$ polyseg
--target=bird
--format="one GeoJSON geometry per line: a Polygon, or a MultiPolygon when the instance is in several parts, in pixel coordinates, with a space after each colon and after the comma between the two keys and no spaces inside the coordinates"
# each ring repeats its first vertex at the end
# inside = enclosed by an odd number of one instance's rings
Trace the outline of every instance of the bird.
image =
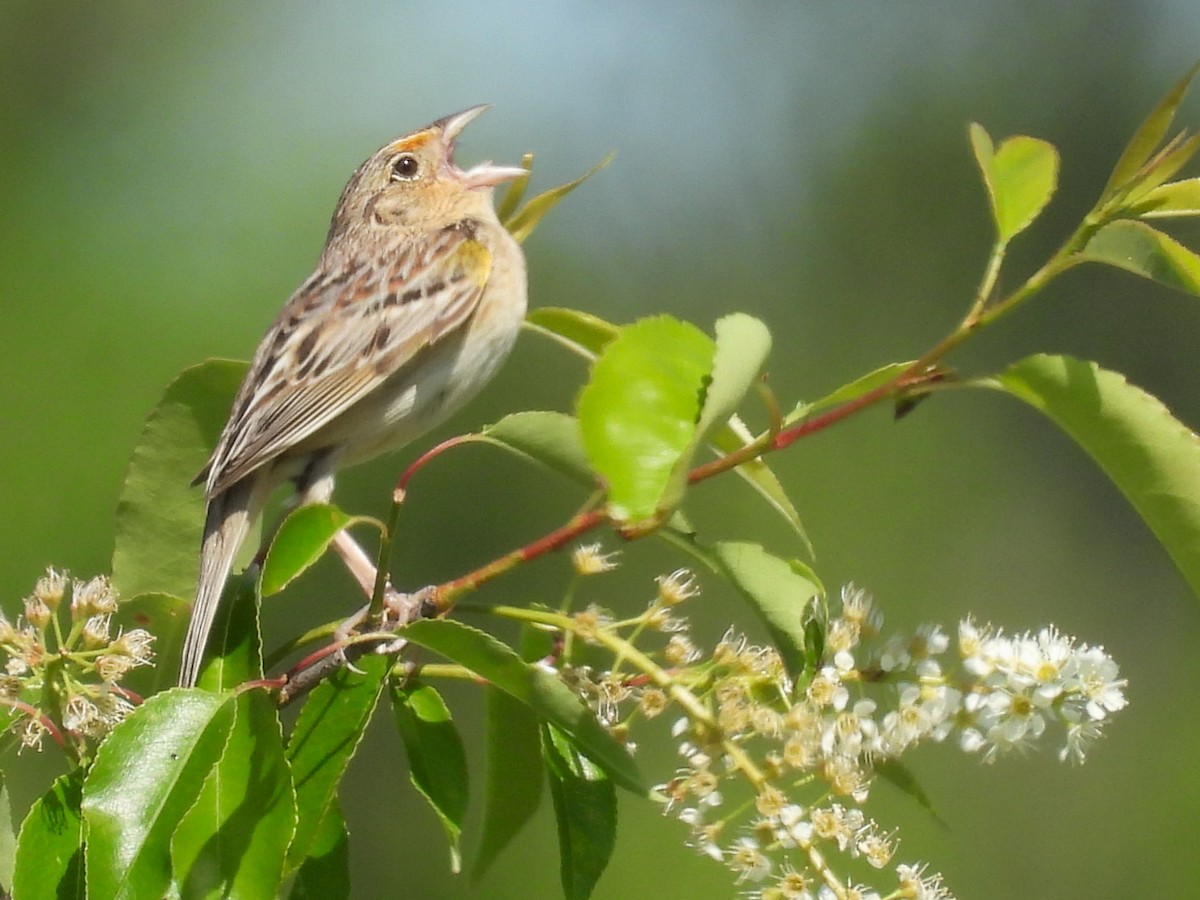
{"type": "Polygon", "coordinates": [[[273,490],[292,481],[298,504],[330,502],[336,471],[403,447],[443,421],[485,386],[511,351],[527,307],[527,275],[522,249],[500,222],[493,201],[493,187],[527,174],[527,169],[484,162],[464,170],[453,161],[457,137],[488,105],[468,108],[385,144],[356,169],[340,195],[316,269],[292,294],[258,346],[212,454],[193,484],[203,484],[206,506],[197,589],[183,646],[179,685],[191,688],[197,681],[214,618],[233,559],[273,490]]]}

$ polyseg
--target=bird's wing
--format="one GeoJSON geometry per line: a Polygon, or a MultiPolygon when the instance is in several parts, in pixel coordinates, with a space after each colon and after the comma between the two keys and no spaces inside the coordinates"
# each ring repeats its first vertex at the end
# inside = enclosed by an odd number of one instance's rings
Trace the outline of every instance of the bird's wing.
{"type": "Polygon", "coordinates": [[[393,258],[319,271],[295,293],[260,345],[235,402],[230,417],[204,473],[207,496],[213,496],[337,418],[423,350],[461,327],[475,311],[491,270],[491,254],[467,227],[452,227],[400,247],[393,258]]]}

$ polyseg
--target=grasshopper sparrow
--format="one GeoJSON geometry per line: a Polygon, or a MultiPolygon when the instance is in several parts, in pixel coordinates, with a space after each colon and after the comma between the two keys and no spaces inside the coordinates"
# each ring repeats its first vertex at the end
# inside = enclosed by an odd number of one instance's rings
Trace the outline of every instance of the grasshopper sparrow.
{"type": "Polygon", "coordinates": [[[328,502],[337,470],[407,444],[449,416],[490,379],[513,345],[526,310],[526,273],[522,251],[498,220],[492,201],[492,187],[522,174],[524,169],[484,163],[463,171],[452,161],[456,137],[487,106],[476,106],[386,144],[359,167],[342,191],[316,271],[296,290],[259,345],[212,456],[196,480],[205,484],[207,511],[197,592],[183,650],[180,684],[191,687],[197,679],[213,617],[236,552],[274,487],[294,481],[300,503],[328,502]]]}

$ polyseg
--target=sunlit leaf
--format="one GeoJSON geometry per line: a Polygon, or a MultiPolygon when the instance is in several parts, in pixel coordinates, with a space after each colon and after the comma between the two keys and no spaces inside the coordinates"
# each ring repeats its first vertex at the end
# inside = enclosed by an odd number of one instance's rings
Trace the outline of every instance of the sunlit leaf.
{"type": "Polygon", "coordinates": [[[154,649],[154,665],[134,668],[122,681],[124,686],[146,697],[177,684],[183,638],[189,622],[191,610],[190,602],[182,598],[160,593],[147,593],[123,600],[113,618],[114,630],[144,629],[155,636],[154,649]]]}
{"type": "Polygon", "coordinates": [[[551,189],[531,199],[519,210],[503,221],[504,225],[518,242],[523,242],[535,229],[543,217],[567,195],[585,181],[607,166],[613,159],[615,154],[611,153],[600,162],[579,177],[567,183],[551,189]]]}
{"type": "Polygon", "coordinates": [[[15,867],[12,878],[13,896],[20,898],[82,898],[86,896],[84,869],[84,824],[81,811],[83,771],[77,770],[59,777],[45,794],[35,802],[22,823],[17,840],[15,867]]]}
{"type": "Polygon", "coordinates": [[[878,774],[932,815],[940,824],[945,824],[934,807],[931,799],[911,770],[897,759],[882,759],[876,762],[875,769],[878,774]]]}
{"type": "Polygon", "coordinates": [[[1200,597],[1200,438],[1174,417],[1158,399],[1127,382],[1123,375],[1104,369],[1094,363],[1063,356],[1036,355],[1019,361],[987,385],[1000,387],[1044,413],[1090,454],[1153,531],[1195,592],[1200,597]]]}
{"type": "Polygon", "coordinates": [[[798,404],[796,408],[784,418],[784,427],[789,426],[827,408],[835,407],[854,400],[882,386],[893,382],[911,368],[912,361],[888,364],[859,377],[816,401],[798,404]]]}
{"type": "Polygon", "coordinates": [[[263,678],[262,650],[259,611],[258,579],[252,571],[229,577],[226,584],[212,624],[206,655],[197,683],[202,688],[213,691],[228,691],[247,681],[263,678]]]}
{"type": "Polygon", "coordinates": [[[806,637],[805,630],[810,602],[820,593],[820,586],[809,578],[804,568],[771,554],[758,544],[732,541],[715,543],[713,550],[726,576],[743,596],[766,626],[789,672],[795,674],[804,670],[806,637]]]}
{"type": "MultiPolygon", "coordinates": [[[[480,434],[480,438],[501,447],[518,456],[540,464],[585,487],[595,487],[595,478],[584,452],[578,422],[574,417],[561,413],[545,411],[531,411],[513,414],[486,428],[480,434]]],[[[811,554],[811,548],[799,515],[778,479],[766,463],[758,458],[742,464],[734,470],[763,497],[792,527],[811,554]]],[[[726,454],[742,447],[753,438],[739,425],[740,431],[734,429],[732,419],[730,426],[719,429],[711,436],[711,443],[726,454]]]]}
{"type": "Polygon", "coordinates": [[[227,696],[196,689],[173,689],[150,698],[115,728],[101,745],[84,784],[82,810],[87,830],[85,857],[89,897],[158,899],[164,896],[171,881],[170,839],[178,824],[200,794],[206,778],[220,758],[234,720],[234,701],[227,696]]]}
{"type": "Polygon", "coordinates": [[[1191,178],[1159,186],[1139,197],[1132,211],[1141,219],[1200,216],[1200,178],[1191,178]]]}
{"type": "Polygon", "coordinates": [[[594,359],[608,342],[615,338],[620,327],[588,312],[558,307],[542,307],[530,311],[526,318],[526,326],[551,338],[588,360],[594,359]]]}
{"type": "Polygon", "coordinates": [[[971,143],[989,195],[999,240],[1005,244],[1023,230],[1039,215],[1049,201],[1057,186],[1058,154],[1053,145],[1041,140],[1025,136],[1016,136],[1005,139],[997,149],[985,130],[978,123],[970,126],[971,143]]]}
{"type": "Polygon", "coordinates": [[[692,447],[715,352],[715,342],[693,325],[665,316],[656,316],[623,328],[594,364],[591,379],[581,393],[576,407],[584,443],[591,465],[606,482],[610,513],[617,521],[635,528],[659,514],[663,497],[680,458],[692,447]]]}
{"type": "Polygon", "coordinates": [[[671,510],[680,503],[687,486],[688,474],[699,448],[706,443],[714,432],[725,425],[757,381],[771,349],[771,337],[767,327],[759,320],[740,312],[720,318],[715,324],[716,348],[712,360],[712,371],[705,389],[703,404],[689,444],[676,461],[658,502],[659,510],[671,510]]]}
{"type": "Polygon", "coordinates": [[[1189,162],[1200,149],[1200,135],[1182,137],[1163,148],[1160,152],[1148,165],[1145,172],[1130,185],[1128,195],[1122,206],[1137,205],[1145,194],[1164,184],[1189,162]]]}
{"type": "Polygon", "coordinates": [[[1139,127],[1122,153],[1102,193],[1106,196],[1123,187],[1135,177],[1152,155],[1167,133],[1178,107],[1192,80],[1200,69],[1200,62],[1191,67],[1160,101],[1139,127]]]}
{"type": "MultiPolygon", "coordinates": [[[[157,591],[187,597],[195,591],[205,504],[202,488],[190,484],[205,462],[227,418],[231,403],[247,368],[244,363],[221,360],[212,360],[186,370],[172,383],[146,421],[133,454],[118,501],[113,562],[113,583],[124,596],[157,591]]],[[[257,545],[257,529],[245,543],[251,548],[257,545]]]]}
{"type": "Polygon", "coordinates": [[[724,574],[723,565],[712,548],[700,541],[690,521],[682,511],[678,510],[656,531],[656,536],[675,547],[698,562],[713,573],[724,574]]]}
{"type": "Polygon", "coordinates": [[[559,679],[535,665],[527,663],[510,647],[487,633],[450,619],[424,619],[406,625],[400,632],[408,640],[434,651],[459,664],[529,706],[540,716],[564,730],[594,762],[602,766],[618,785],[645,797],[647,792],[635,765],[625,748],[597,721],[593,713],[571,689],[559,679]]]}
{"type": "Polygon", "coordinates": [[[496,213],[501,222],[507,221],[516,211],[527,190],[533,167],[534,157],[532,153],[525,153],[522,158],[521,167],[525,169],[525,174],[509,181],[504,191],[496,204],[496,213]]]}
{"type": "Polygon", "coordinates": [[[486,723],[487,773],[484,820],[477,855],[472,868],[472,878],[478,880],[538,809],[543,788],[543,764],[540,752],[538,717],[531,707],[503,690],[489,686],[486,690],[486,723]]]}
{"type": "MultiPolygon", "coordinates": [[[[793,529],[804,545],[807,552],[812,556],[812,547],[798,512],[777,476],[765,461],[759,457],[742,463],[734,470],[743,481],[751,486],[793,529]]],[[[717,430],[710,438],[712,445],[727,455],[744,447],[752,441],[753,437],[735,415],[726,426],[717,430]]]]}
{"type": "Polygon", "coordinates": [[[823,655],[825,634],[824,600],[825,588],[813,570],[798,560],[778,557],[756,544],[740,542],[706,544],[698,538],[686,517],[678,511],[655,533],[713,573],[727,579],[750,605],[757,616],[765,624],[790,673],[812,672],[823,655]],[[807,605],[803,601],[804,595],[811,598],[807,605]]]}
{"type": "Polygon", "coordinates": [[[555,812],[560,851],[560,873],[565,899],[570,900],[587,900],[608,863],[615,845],[617,813],[615,790],[603,770],[588,759],[565,733],[550,725],[544,725],[541,731],[543,755],[555,812]]]}
{"type": "Polygon", "coordinates": [[[349,835],[337,802],[335,799],[327,809],[310,845],[309,854],[297,871],[289,896],[289,900],[348,900],[350,893],[349,835]]]}
{"type": "Polygon", "coordinates": [[[469,795],[467,763],[463,743],[444,701],[436,689],[422,683],[402,686],[393,685],[391,691],[392,705],[397,728],[405,747],[412,783],[431,806],[442,825],[450,845],[451,871],[457,873],[462,868],[459,840],[469,795]]]}
{"type": "Polygon", "coordinates": [[[579,424],[573,416],[551,411],[529,411],[513,414],[483,429],[479,438],[526,459],[536,462],[583,486],[592,488],[596,487],[596,478],[590,467],[583,445],[579,424]]]}
{"type": "Polygon", "coordinates": [[[364,523],[380,527],[379,521],[363,516],[350,516],[331,504],[312,504],[299,507],[289,514],[274,536],[263,564],[261,579],[261,589],[264,597],[276,594],[320,559],[336,535],[342,530],[364,523]]]}
{"type": "Polygon", "coordinates": [[[16,834],[14,826],[10,796],[3,772],[0,772],[0,896],[6,891],[11,893],[13,882],[13,874],[15,866],[16,844],[16,834]]]}
{"type": "Polygon", "coordinates": [[[296,833],[288,853],[285,871],[291,871],[300,865],[315,847],[325,817],[334,800],[342,777],[357,748],[378,701],[391,661],[382,655],[367,655],[356,661],[357,671],[346,668],[340,669],[315,689],[305,702],[289,740],[287,752],[296,789],[298,822],[296,833]]]}
{"type": "Polygon", "coordinates": [[[1168,286],[1193,294],[1200,294],[1200,257],[1167,235],[1139,221],[1118,220],[1101,227],[1078,254],[1085,259],[1118,267],[1168,286]]]}
{"type": "Polygon", "coordinates": [[[266,897],[274,896],[281,878],[285,856],[295,828],[295,798],[289,770],[285,757],[278,711],[272,697],[262,691],[246,691],[235,698],[235,719],[221,758],[208,777],[198,799],[180,823],[171,841],[173,871],[183,896],[191,898],[266,897]]]}

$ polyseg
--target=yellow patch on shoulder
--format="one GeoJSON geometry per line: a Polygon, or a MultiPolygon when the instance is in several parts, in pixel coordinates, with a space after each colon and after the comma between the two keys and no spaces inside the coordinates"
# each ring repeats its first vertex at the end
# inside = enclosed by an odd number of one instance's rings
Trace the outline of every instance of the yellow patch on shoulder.
{"type": "Polygon", "coordinates": [[[492,254],[484,244],[475,240],[466,240],[455,252],[455,263],[467,277],[473,280],[479,288],[483,287],[489,279],[492,263],[492,254]]]}

